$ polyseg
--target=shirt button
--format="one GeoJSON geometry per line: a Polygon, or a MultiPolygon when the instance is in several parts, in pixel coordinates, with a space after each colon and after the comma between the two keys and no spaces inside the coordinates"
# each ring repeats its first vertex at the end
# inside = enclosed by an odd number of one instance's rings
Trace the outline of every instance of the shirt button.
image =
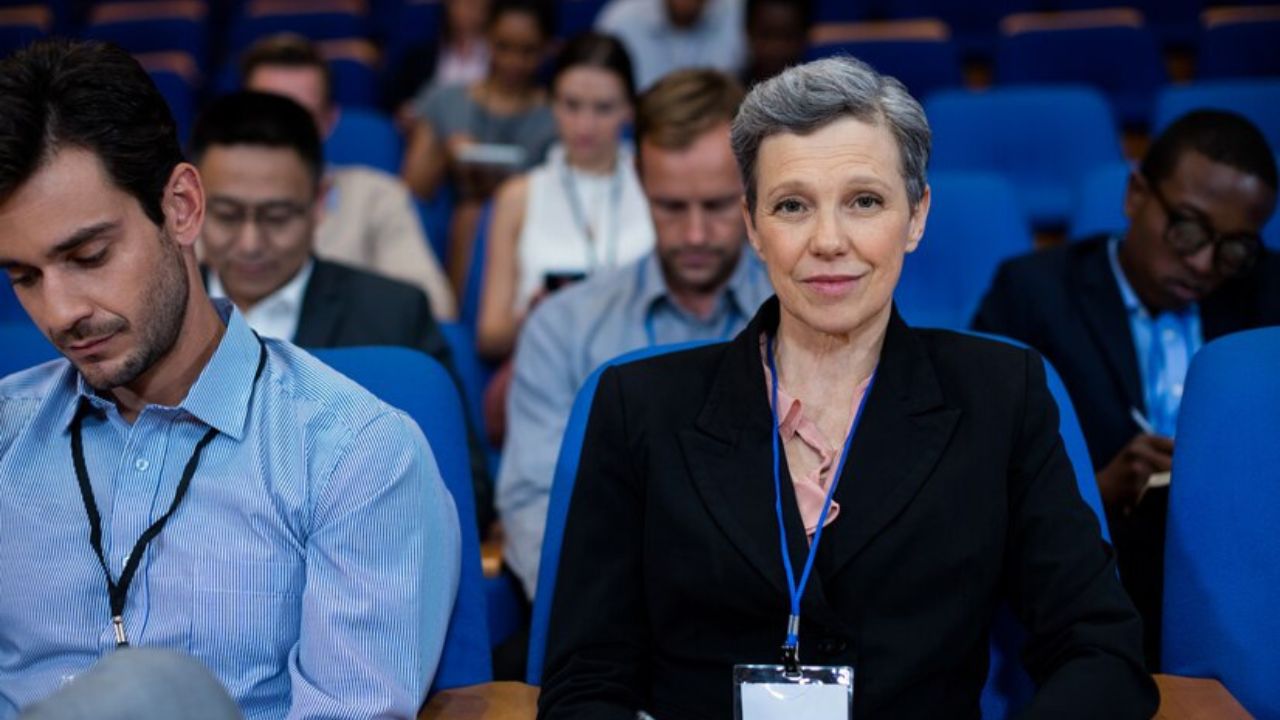
{"type": "Polygon", "coordinates": [[[140,472],[145,472],[149,467],[149,463],[146,459],[142,458],[138,458],[135,462],[135,468],[140,472]]]}

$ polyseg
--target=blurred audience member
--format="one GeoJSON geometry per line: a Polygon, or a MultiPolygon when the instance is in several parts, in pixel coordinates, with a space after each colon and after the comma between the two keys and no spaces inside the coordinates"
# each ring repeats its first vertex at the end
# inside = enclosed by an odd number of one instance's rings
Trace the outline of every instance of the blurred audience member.
{"type": "Polygon", "coordinates": [[[640,98],[637,115],[637,166],[657,235],[656,251],[620,269],[598,274],[545,300],[532,312],[519,338],[509,401],[508,430],[498,482],[500,515],[505,527],[504,558],[530,596],[534,596],[549,495],[560,442],[578,387],[597,366],[619,354],[642,347],[696,340],[726,340],[739,331],[773,291],[761,265],[747,245],[742,206],[743,185],[729,144],[729,126],[743,93],[734,79],[713,70],[685,70],[666,76],[640,98]]]}
{"type": "MultiPolygon", "coordinates": [[[[315,237],[316,254],[409,283],[427,292],[433,314],[442,321],[456,318],[456,297],[426,237],[410,193],[400,179],[370,167],[354,166],[341,167],[327,166],[323,182],[323,210],[315,237]]],[[[341,112],[333,105],[330,68],[313,44],[301,36],[286,34],[264,38],[249,49],[240,62],[244,89],[282,94],[308,109],[323,139],[331,133],[341,112]]]]}
{"type": "Polygon", "coordinates": [[[449,239],[449,275],[456,288],[462,288],[470,260],[471,244],[481,208],[502,181],[541,162],[555,138],[555,126],[544,89],[539,86],[537,74],[551,36],[551,22],[543,3],[533,0],[495,0],[487,22],[487,37],[491,56],[487,77],[473,84],[427,88],[413,100],[414,122],[402,172],[411,189],[424,199],[432,196],[449,179],[457,193],[449,239]]]}
{"type": "Polygon", "coordinates": [[[1165,527],[1174,430],[1188,364],[1204,342],[1238,330],[1280,323],[1280,258],[1262,248],[1259,232],[1276,207],[1277,172],[1272,153],[1261,133],[1242,116],[1218,111],[1196,111],[1176,120],[1154,141],[1129,182],[1124,204],[1130,227],[1120,236],[1101,236],[1008,261],[999,270],[974,319],[973,328],[1016,338],[1040,350],[1056,366],[1073,398],[1097,472],[1097,481],[1106,506],[1122,579],[1145,621],[1147,663],[1158,668],[1165,527]]]}
{"type": "MultiPolygon", "coordinates": [[[[203,179],[208,211],[201,241],[210,296],[230,298],[258,334],[290,341],[305,348],[374,345],[403,346],[421,350],[442,363],[462,392],[447,344],[423,293],[416,287],[366,271],[315,257],[313,252],[321,189],[322,145],[309,113],[295,102],[274,93],[241,92],[215,100],[197,120],[190,147],[203,179]]],[[[486,527],[491,519],[492,499],[482,444],[473,437],[470,448],[480,527],[486,527]]]]}
{"type": "Polygon", "coordinates": [[[743,73],[744,84],[749,87],[780,73],[788,67],[801,62],[808,46],[808,34],[811,22],[812,0],[746,0],[746,32],[748,47],[747,65],[743,73]]]}
{"type": "Polygon", "coordinates": [[[744,66],[745,46],[743,12],[743,0],[611,0],[602,10],[596,22],[598,31],[619,37],[627,47],[635,66],[637,86],[643,90],[674,70],[693,67],[710,67],[738,75],[744,66]]]}
{"type": "Polygon", "coordinates": [[[652,250],[654,238],[648,207],[636,176],[632,152],[622,144],[622,127],[632,119],[634,96],[631,65],[623,45],[610,36],[588,33],[572,39],[560,53],[552,79],[552,106],[560,139],[543,165],[504,184],[497,194],[489,233],[477,334],[480,354],[501,359],[510,353],[520,321],[535,299],[565,282],[627,263],[652,250]]]}
{"type": "Polygon", "coordinates": [[[409,48],[404,56],[400,67],[391,68],[390,102],[399,119],[405,116],[401,109],[402,104],[425,86],[429,88],[450,85],[469,85],[482,80],[488,71],[490,56],[485,34],[485,24],[490,11],[490,0],[443,0],[443,25],[440,37],[418,47],[409,48]]]}
{"type": "MultiPolygon", "coordinates": [[[[171,111],[144,69],[120,47],[103,43],[46,39],[0,61],[0,261],[30,319],[65,357],[0,378],[0,705],[4,718],[53,694],[107,655],[131,644],[188,651],[210,668],[248,718],[412,718],[423,701],[440,660],[460,572],[459,518],[421,429],[407,417],[287,341],[258,336],[233,303],[207,295],[194,249],[210,212],[200,172],[183,157],[171,111]]],[[[285,98],[257,96],[290,107],[312,156],[301,186],[286,199],[252,207],[252,223],[274,232],[310,222],[319,182],[319,141],[309,114],[285,98]]],[[[253,180],[246,191],[256,198],[264,190],[253,180]]],[[[250,275],[275,271],[255,262],[250,275]]]]}

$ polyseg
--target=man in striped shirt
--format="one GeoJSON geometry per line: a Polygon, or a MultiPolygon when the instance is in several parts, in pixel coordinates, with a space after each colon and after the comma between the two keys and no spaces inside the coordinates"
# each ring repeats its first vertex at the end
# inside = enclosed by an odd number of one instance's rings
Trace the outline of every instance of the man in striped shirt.
{"type": "Polygon", "coordinates": [[[0,264],[27,313],[65,357],[0,380],[0,680],[0,718],[9,718],[127,644],[186,650],[212,669],[248,718],[413,717],[426,694],[442,648],[460,568],[458,518],[425,439],[412,421],[287,342],[258,338],[231,303],[210,301],[200,281],[193,247],[204,220],[205,202],[199,171],[183,161],[170,112],[142,69],[119,48],[54,41],[39,43],[0,63],[0,264]]]}

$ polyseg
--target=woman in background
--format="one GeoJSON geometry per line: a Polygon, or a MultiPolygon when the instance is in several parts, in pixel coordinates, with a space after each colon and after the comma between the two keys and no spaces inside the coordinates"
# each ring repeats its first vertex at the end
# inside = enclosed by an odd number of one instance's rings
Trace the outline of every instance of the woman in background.
{"type": "Polygon", "coordinates": [[[571,39],[558,57],[552,80],[552,109],[560,139],[544,164],[504,184],[497,192],[487,245],[486,262],[477,331],[478,349],[486,357],[498,359],[510,354],[521,319],[536,298],[563,282],[630,262],[653,248],[654,234],[646,200],[635,173],[634,157],[622,138],[623,127],[632,120],[634,99],[632,67],[624,46],[612,36],[589,33],[571,39]]]}
{"type": "Polygon", "coordinates": [[[484,80],[468,85],[446,85],[428,89],[413,100],[414,120],[402,170],[403,179],[420,198],[432,197],[447,179],[453,184],[457,197],[450,228],[449,271],[454,288],[463,288],[473,235],[480,210],[501,181],[541,162],[556,133],[544,90],[537,83],[537,72],[550,38],[550,21],[543,4],[534,0],[495,0],[486,30],[490,56],[489,71],[484,80]]]}

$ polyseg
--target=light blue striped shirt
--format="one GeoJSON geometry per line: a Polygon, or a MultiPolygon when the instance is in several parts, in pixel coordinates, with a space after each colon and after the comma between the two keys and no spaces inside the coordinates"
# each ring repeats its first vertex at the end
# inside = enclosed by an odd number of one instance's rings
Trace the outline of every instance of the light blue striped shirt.
{"type": "Polygon", "coordinates": [[[426,440],[414,422],[290,343],[268,339],[266,369],[254,383],[261,345],[238,312],[224,301],[215,302],[228,331],[179,407],[146,406],[130,426],[111,402],[95,394],[66,360],[54,361],[0,380],[0,660],[0,719],[51,693],[114,649],[105,577],[89,543],[89,525],[74,473],[68,430],[81,397],[93,407],[84,420],[85,458],[103,525],[103,551],[116,578],[140,533],[167,510],[191,451],[210,426],[220,432],[204,451],[185,500],[148,550],[129,591],[124,620],[132,644],[179,649],[200,658],[222,680],[248,719],[414,717],[438,663],[457,585],[460,543],[456,513],[426,440]]]}

